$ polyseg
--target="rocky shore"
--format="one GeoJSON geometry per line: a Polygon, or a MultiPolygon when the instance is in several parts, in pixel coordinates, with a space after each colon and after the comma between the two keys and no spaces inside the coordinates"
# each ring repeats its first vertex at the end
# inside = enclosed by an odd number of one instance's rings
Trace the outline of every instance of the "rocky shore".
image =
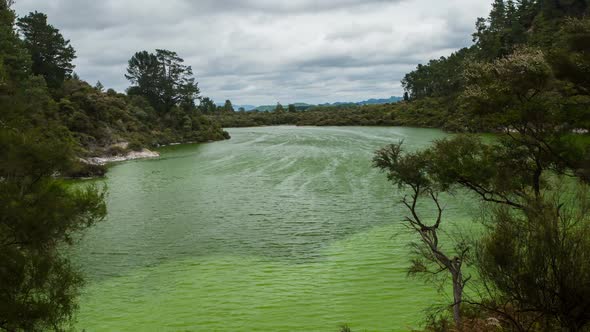
{"type": "Polygon", "coordinates": [[[160,156],[160,154],[156,152],[147,149],[143,149],[140,151],[131,151],[125,154],[110,156],[93,157],[91,158],[83,159],[84,163],[92,165],[105,165],[109,163],[126,161],[139,159],[156,158],[160,156]]]}

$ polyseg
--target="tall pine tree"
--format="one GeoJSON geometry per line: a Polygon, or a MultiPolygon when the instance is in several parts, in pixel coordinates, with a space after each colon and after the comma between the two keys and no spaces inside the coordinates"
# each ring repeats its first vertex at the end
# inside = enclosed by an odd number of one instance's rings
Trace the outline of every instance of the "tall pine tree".
{"type": "Polygon", "coordinates": [[[33,12],[28,15],[19,19],[17,24],[26,47],[29,51],[31,55],[33,63],[32,70],[35,75],[42,75],[45,79],[48,86],[53,89],[61,87],[65,79],[70,77],[75,66],[72,62],[76,57],[74,48],[70,45],[70,41],[64,39],[59,30],[47,23],[47,15],[37,12],[33,12]]]}

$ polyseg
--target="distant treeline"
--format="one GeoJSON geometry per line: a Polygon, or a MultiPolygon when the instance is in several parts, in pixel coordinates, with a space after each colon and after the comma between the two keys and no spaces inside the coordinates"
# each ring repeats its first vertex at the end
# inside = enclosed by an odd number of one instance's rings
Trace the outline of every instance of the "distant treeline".
{"type": "Polygon", "coordinates": [[[208,115],[210,119],[217,121],[225,128],[236,127],[246,127],[280,125],[317,126],[409,126],[439,128],[450,130],[461,130],[460,124],[449,120],[448,113],[434,109],[437,104],[431,105],[433,100],[411,102],[401,102],[392,104],[372,105],[361,105],[349,104],[334,106],[316,106],[301,108],[288,106],[286,110],[279,104],[275,110],[269,112],[253,111],[244,112],[222,111],[208,115]]]}

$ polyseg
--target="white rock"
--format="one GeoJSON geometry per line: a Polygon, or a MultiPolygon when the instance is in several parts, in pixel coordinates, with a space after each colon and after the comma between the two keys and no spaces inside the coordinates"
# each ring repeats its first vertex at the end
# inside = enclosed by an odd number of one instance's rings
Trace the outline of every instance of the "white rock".
{"type": "Polygon", "coordinates": [[[82,161],[88,164],[97,165],[104,165],[108,163],[126,161],[140,159],[156,158],[160,156],[160,154],[156,152],[146,149],[141,150],[143,151],[134,151],[130,152],[123,156],[110,156],[89,158],[82,161]]]}

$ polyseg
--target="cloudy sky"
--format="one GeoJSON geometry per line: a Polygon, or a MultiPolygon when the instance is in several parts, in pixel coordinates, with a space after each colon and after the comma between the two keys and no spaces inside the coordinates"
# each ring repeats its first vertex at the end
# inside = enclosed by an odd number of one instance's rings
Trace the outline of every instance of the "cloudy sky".
{"type": "Polygon", "coordinates": [[[48,13],[50,23],[59,28],[77,50],[76,71],[84,79],[90,82],[100,81],[106,86],[123,92],[128,85],[123,75],[129,58],[137,51],[162,48],[176,51],[192,66],[203,94],[219,102],[228,98],[236,104],[266,104],[300,102],[315,103],[341,101],[358,101],[370,98],[382,98],[403,93],[399,82],[403,75],[420,63],[470,44],[476,18],[489,12],[491,0],[164,0],[17,0],[15,8],[20,16],[35,10],[48,13]]]}

